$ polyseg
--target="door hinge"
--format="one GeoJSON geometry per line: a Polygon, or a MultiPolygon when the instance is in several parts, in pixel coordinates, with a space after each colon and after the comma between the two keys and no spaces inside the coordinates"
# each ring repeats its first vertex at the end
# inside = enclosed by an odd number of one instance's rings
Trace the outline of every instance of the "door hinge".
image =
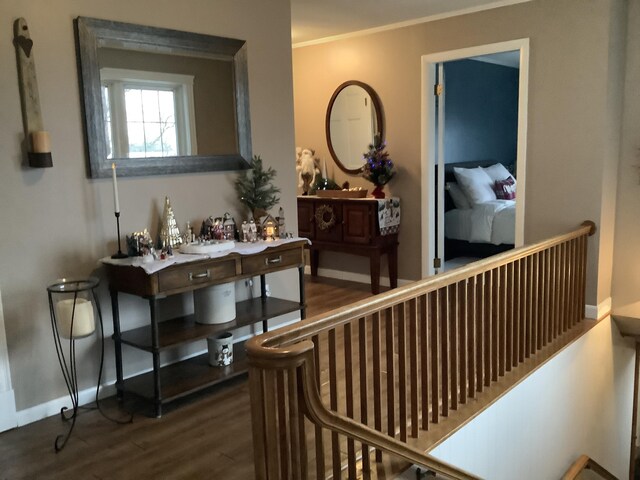
{"type": "Polygon", "coordinates": [[[443,85],[441,84],[435,84],[434,87],[434,95],[437,96],[441,96],[443,91],[443,85]]]}
{"type": "Polygon", "coordinates": [[[440,269],[441,267],[441,258],[437,258],[437,257],[433,259],[433,268],[436,269],[440,269]]]}

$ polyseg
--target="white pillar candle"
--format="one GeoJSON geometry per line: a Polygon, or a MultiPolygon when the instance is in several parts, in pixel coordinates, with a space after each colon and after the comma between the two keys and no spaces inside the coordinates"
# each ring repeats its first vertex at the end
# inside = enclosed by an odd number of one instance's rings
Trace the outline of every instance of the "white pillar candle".
{"type": "Polygon", "coordinates": [[[95,322],[92,302],[83,298],[76,298],[75,305],[75,314],[74,311],[74,298],[59,300],[56,305],[58,329],[62,337],[68,339],[72,337],[77,338],[86,336],[92,333],[95,329],[95,322]],[[73,332],[72,329],[72,313],[73,315],[73,332]]]}
{"type": "Polygon", "coordinates": [[[49,132],[45,131],[35,131],[31,133],[32,147],[32,153],[51,153],[50,142],[50,137],[49,132]]]}
{"type": "Polygon", "coordinates": [[[326,159],[323,159],[322,176],[325,180],[327,178],[326,161],[326,159]]]}
{"type": "Polygon", "coordinates": [[[116,170],[116,166],[115,163],[112,163],[112,177],[113,181],[114,203],[114,209],[115,213],[120,213],[119,200],[117,182],[116,170]]]}

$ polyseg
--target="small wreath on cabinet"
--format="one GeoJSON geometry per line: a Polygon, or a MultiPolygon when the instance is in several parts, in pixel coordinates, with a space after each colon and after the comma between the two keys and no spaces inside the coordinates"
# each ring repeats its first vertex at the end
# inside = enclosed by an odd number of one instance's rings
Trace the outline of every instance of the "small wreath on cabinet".
{"type": "Polygon", "coordinates": [[[316,223],[319,229],[324,231],[329,229],[336,224],[336,218],[335,213],[333,209],[330,205],[325,204],[318,206],[315,212],[315,217],[316,223]]]}

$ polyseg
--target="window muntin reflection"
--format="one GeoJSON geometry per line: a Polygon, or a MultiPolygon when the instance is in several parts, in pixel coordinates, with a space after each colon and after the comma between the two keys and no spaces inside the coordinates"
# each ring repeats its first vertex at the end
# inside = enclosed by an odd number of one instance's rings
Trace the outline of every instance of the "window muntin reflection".
{"type": "Polygon", "coordinates": [[[137,158],[160,157],[197,154],[196,137],[193,101],[193,76],[108,68],[104,68],[100,70],[103,95],[108,158],[137,158]]]}

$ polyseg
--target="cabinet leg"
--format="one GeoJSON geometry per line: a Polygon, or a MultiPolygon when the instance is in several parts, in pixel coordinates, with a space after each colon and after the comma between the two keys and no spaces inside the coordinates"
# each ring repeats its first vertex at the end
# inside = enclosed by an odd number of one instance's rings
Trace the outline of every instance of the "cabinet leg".
{"type": "Polygon", "coordinates": [[[388,265],[390,281],[390,286],[392,289],[397,287],[398,270],[397,255],[397,244],[392,247],[388,253],[388,265]]]}
{"type": "Polygon", "coordinates": [[[161,416],[161,392],[160,369],[159,338],[157,313],[158,309],[158,302],[157,298],[153,297],[149,299],[151,322],[152,348],[153,364],[154,392],[154,398],[156,414],[156,418],[161,416]]]}
{"type": "Polygon", "coordinates": [[[318,276],[318,270],[320,251],[315,249],[311,249],[310,252],[310,258],[311,276],[316,277],[318,276]]]}
{"type": "Polygon", "coordinates": [[[370,260],[370,266],[371,286],[371,290],[374,295],[380,293],[380,253],[377,251],[371,253],[370,260]]]}
{"type": "Polygon", "coordinates": [[[116,377],[117,381],[116,383],[117,399],[122,402],[123,396],[123,391],[117,386],[122,385],[123,381],[122,351],[121,340],[121,332],[119,314],[118,292],[115,289],[110,291],[112,309],[112,313],[114,332],[113,336],[114,340],[114,348],[116,368],[116,377]]]}

